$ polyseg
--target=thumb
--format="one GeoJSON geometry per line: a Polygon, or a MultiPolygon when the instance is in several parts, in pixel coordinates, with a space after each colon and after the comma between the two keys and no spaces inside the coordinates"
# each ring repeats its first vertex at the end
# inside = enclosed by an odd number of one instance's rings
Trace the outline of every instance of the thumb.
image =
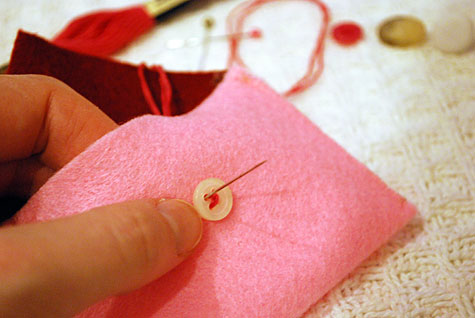
{"type": "Polygon", "coordinates": [[[201,238],[202,221],[192,206],[181,200],[156,200],[150,199],[132,201],[96,208],[79,215],[42,223],[14,226],[0,229],[0,317],[70,316],[104,298],[138,288],[163,275],[181,262],[193,249],[201,238]]]}

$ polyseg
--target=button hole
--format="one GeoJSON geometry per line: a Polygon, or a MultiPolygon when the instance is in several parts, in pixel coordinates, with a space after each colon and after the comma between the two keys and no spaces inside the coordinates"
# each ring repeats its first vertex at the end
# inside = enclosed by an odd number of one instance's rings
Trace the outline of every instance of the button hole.
{"type": "MultiPolygon", "coordinates": [[[[209,194],[203,194],[205,195],[203,197],[205,201],[209,201],[209,207],[210,211],[212,209],[218,205],[220,198],[217,192],[211,196],[207,198],[205,197],[209,194]]],[[[213,188],[210,192],[210,194],[213,190],[214,192],[213,188]]]]}

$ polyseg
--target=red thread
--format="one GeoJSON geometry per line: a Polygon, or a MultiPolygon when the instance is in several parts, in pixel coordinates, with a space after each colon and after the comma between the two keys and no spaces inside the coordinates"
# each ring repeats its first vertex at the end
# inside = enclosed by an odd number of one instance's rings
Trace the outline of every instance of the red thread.
{"type": "Polygon", "coordinates": [[[161,66],[153,66],[152,69],[158,72],[159,76],[160,89],[161,97],[161,103],[163,114],[163,115],[168,116],[172,116],[171,106],[172,88],[169,80],[165,72],[161,66]]]}
{"type": "Polygon", "coordinates": [[[172,116],[171,103],[172,93],[172,89],[171,84],[166,73],[161,66],[152,66],[151,69],[158,73],[160,89],[161,111],[159,106],[157,105],[153,96],[149,85],[145,76],[145,70],[146,66],[143,63],[138,66],[138,75],[142,90],[143,95],[152,113],[156,115],[172,116]]]}
{"type": "Polygon", "coordinates": [[[144,71],[146,67],[143,63],[139,65],[138,70],[138,74],[143,94],[144,97],[151,110],[152,114],[158,115],[162,115],[159,108],[156,104],[145,76],[144,71]]]}
{"type": "Polygon", "coordinates": [[[216,193],[211,196],[208,198],[204,200],[209,201],[211,201],[209,205],[209,209],[211,210],[212,209],[217,205],[219,204],[220,197],[219,197],[218,193],[216,193]]]}
{"type": "MultiPolygon", "coordinates": [[[[330,16],[329,11],[324,3],[318,0],[305,0],[316,4],[320,9],[323,16],[322,24],[316,44],[310,57],[306,73],[282,95],[287,97],[303,91],[312,85],[319,79],[324,67],[324,39],[327,32],[330,16]]],[[[278,0],[250,0],[239,5],[228,15],[226,23],[227,27],[227,33],[230,34],[229,39],[230,52],[228,60],[229,67],[233,62],[246,66],[239,54],[238,49],[241,38],[234,34],[241,34],[245,18],[247,17],[264,4],[278,0]]]]}
{"type": "Polygon", "coordinates": [[[336,42],[341,45],[348,46],[355,44],[361,40],[363,36],[363,32],[359,25],[353,22],[343,22],[335,26],[332,31],[332,35],[336,42]]]}
{"type": "Polygon", "coordinates": [[[52,42],[57,45],[67,49],[82,53],[99,56],[106,56],[114,53],[128,44],[147,31],[155,25],[154,19],[148,14],[143,6],[136,6],[120,10],[107,10],[95,12],[81,16],[71,21],[62,32],[55,37],[52,42]]]}

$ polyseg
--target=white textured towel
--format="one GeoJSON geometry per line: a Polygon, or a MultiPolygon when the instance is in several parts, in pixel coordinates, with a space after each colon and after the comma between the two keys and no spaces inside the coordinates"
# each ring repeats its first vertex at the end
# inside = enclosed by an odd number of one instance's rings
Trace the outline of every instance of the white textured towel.
{"type": "MultiPolygon", "coordinates": [[[[307,116],[377,174],[391,187],[402,194],[417,206],[420,213],[404,230],[377,252],[306,314],[305,318],[328,317],[475,317],[475,50],[458,56],[438,52],[428,43],[418,48],[402,50],[389,48],[379,43],[376,34],[377,25],[385,18],[397,14],[409,14],[419,17],[431,29],[439,15],[447,11],[465,14],[475,22],[475,2],[471,0],[446,1],[442,0],[399,0],[373,1],[327,0],[334,21],[353,20],[361,24],[365,32],[365,40],[355,47],[341,48],[328,37],[325,60],[326,68],[319,82],[309,90],[293,98],[292,102],[307,116]]],[[[279,90],[283,90],[302,74],[318,30],[319,13],[317,9],[304,1],[282,1],[259,10],[247,20],[246,27],[260,26],[265,35],[262,41],[248,40],[242,43],[242,56],[255,74],[266,79],[279,90]]],[[[162,64],[166,69],[195,70],[202,56],[200,47],[170,51],[165,49],[166,40],[202,35],[203,16],[212,15],[218,22],[212,34],[223,34],[224,20],[229,10],[242,1],[194,0],[183,13],[168,19],[117,57],[130,61],[162,64]]],[[[79,14],[103,7],[121,7],[137,2],[132,0],[86,0],[70,2],[53,2],[45,0],[0,1],[0,62],[7,62],[16,32],[20,27],[49,38],[63,27],[66,22],[79,14]]],[[[205,68],[224,68],[227,55],[226,43],[212,42],[205,68]]]]}

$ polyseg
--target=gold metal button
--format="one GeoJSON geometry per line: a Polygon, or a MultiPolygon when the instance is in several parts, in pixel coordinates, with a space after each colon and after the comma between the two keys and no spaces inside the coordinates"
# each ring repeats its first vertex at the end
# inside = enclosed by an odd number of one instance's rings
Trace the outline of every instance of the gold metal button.
{"type": "Polygon", "coordinates": [[[426,32],[424,24],[416,18],[407,16],[397,16],[383,22],[379,29],[379,36],[382,42],[392,46],[404,47],[421,44],[426,40],[426,32]]]}

